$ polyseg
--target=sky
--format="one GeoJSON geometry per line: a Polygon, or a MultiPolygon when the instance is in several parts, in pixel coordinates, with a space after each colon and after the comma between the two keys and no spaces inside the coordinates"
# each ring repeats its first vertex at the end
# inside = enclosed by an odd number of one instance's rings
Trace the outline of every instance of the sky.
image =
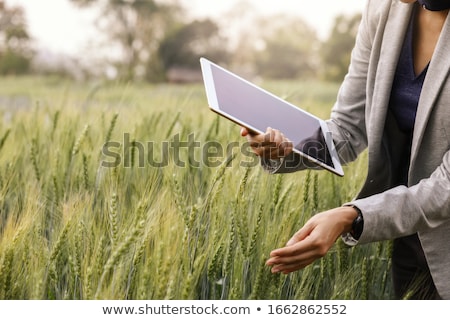
{"type": "MultiPolygon", "coordinates": [[[[84,52],[90,43],[94,42],[99,35],[93,25],[97,14],[95,10],[77,9],[67,0],[5,0],[7,6],[20,5],[25,9],[29,30],[39,47],[60,54],[76,55],[84,52]]],[[[185,6],[192,17],[218,19],[222,17],[238,4],[247,1],[252,7],[255,12],[253,14],[269,15],[277,13],[284,13],[300,16],[313,27],[317,30],[319,36],[325,37],[332,26],[334,17],[338,14],[343,13],[351,14],[361,12],[366,0],[229,0],[179,0],[181,4],[185,6]]]]}

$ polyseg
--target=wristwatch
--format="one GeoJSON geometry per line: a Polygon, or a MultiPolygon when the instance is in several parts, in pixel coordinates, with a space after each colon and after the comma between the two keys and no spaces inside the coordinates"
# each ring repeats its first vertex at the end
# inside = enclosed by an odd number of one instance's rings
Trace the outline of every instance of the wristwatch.
{"type": "Polygon", "coordinates": [[[350,234],[355,240],[359,240],[360,237],[363,231],[364,223],[364,221],[362,213],[360,209],[354,205],[349,205],[356,210],[358,214],[356,218],[354,220],[352,224],[352,228],[350,232],[350,234]]]}
{"type": "Polygon", "coordinates": [[[363,216],[361,210],[357,207],[355,205],[347,204],[346,206],[354,208],[357,212],[358,214],[357,216],[352,223],[352,227],[350,232],[343,233],[341,237],[344,243],[349,246],[354,246],[358,244],[358,242],[363,230],[364,224],[363,216]]]}

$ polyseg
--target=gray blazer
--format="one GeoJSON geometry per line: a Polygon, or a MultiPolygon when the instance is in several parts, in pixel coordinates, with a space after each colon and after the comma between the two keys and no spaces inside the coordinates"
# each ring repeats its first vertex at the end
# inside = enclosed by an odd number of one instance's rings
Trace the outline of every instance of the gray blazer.
{"type": "MultiPolygon", "coordinates": [[[[339,155],[344,163],[352,161],[364,150],[368,148],[368,172],[366,181],[360,193],[352,203],[362,210],[364,218],[364,228],[359,243],[366,243],[397,238],[418,232],[433,279],[440,295],[444,299],[450,299],[450,82],[449,78],[450,66],[450,16],[446,22],[427,73],[418,107],[414,131],[409,176],[409,186],[393,187],[396,164],[399,160],[398,147],[403,143],[401,134],[387,109],[394,75],[413,5],[402,3],[398,0],[368,0],[352,55],[349,71],[341,87],[328,124],[338,148],[339,155]]],[[[304,163],[293,168],[282,165],[288,161],[281,161],[275,172],[279,173],[295,171],[305,167],[304,163]]]]}

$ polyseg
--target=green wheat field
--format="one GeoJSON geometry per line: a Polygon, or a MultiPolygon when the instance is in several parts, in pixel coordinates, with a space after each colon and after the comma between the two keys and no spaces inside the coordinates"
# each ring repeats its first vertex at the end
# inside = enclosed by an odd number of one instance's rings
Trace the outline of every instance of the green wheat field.
{"type": "MultiPolygon", "coordinates": [[[[242,146],[246,140],[239,135],[239,126],[218,117],[208,109],[203,87],[199,85],[165,85],[102,83],[82,84],[54,78],[12,78],[0,78],[0,299],[150,299],[155,300],[240,299],[388,299],[392,297],[390,281],[390,242],[347,248],[340,240],[324,258],[301,271],[287,275],[273,275],[265,264],[271,250],[283,245],[291,236],[313,214],[342,204],[355,196],[365,177],[366,165],[365,157],[346,167],[344,178],[322,171],[307,171],[284,175],[271,175],[264,171],[247,149],[227,148],[230,144],[242,146]],[[172,147],[181,142],[175,154],[172,149],[164,150],[164,143],[172,147]]],[[[338,85],[316,82],[277,82],[260,85],[323,118],[327,118],[338,89],[338,85]]]]}

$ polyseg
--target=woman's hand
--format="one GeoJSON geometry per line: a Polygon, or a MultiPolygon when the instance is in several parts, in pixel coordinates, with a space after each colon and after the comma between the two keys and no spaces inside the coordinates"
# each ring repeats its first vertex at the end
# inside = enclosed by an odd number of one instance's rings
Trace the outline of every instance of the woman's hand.
{"type": "Polygon", "coordinates": [[[268,128],[267,129],[265,134],[261,134],[255,133],[246,128],[242,127],[241,130],[241,136],[246,137],[252,148],[253,152],[257,155],[261,157],[272,159],[279,159],[284,157],[291,153],[293,149],[293,145],[279,130],[268,128]]]}
{"type": "Polygon", "coordinates": [[[333,245],[340,235],[346,232],[350,232],[354,220],[358,214],[354,208],[350,207],[341,207],[320,213],[314,216],[287,242],[286,246],[272,251],[266,264],[272,267],[272,273],[276,273],[280,272],[286,274],[303,268],[325,255],[333,245]]]}

